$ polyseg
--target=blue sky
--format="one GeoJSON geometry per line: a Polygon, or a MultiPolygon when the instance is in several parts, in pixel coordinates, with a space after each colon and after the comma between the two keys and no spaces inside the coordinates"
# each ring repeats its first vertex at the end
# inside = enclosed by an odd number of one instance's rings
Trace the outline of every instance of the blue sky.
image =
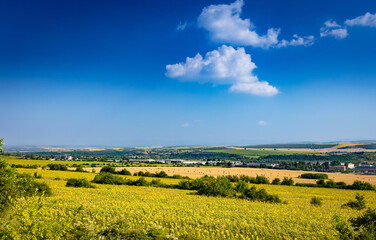
{"type": "Polygon", "coordinates": [[[38,1],[1,1],[0,6],[0,97],[1,101],[0,126],[0,137],[5,137],[5,144],[49,144],[131,146],[244,144],[376,139],[376,1],[250,1],[195,1],[191,0],[169,1],[38,1]]]}

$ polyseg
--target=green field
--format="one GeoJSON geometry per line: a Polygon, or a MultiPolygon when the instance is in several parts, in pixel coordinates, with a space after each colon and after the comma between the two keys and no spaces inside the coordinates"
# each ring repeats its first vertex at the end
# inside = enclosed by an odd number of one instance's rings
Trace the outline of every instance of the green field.
{"type": "Polygon", "coordinates": [[[206,152],[215,152],[220,153],[235,154],[240,155],[252,158],[257,158],[261,156],[276,155],[284,155],[305,154],[318,154],[314,152],[290,151],[274,150],[252,150],[246,149],[248,150],[240,149],[233,149],[225,148],[227,149],[209,150],[206,152]]]}

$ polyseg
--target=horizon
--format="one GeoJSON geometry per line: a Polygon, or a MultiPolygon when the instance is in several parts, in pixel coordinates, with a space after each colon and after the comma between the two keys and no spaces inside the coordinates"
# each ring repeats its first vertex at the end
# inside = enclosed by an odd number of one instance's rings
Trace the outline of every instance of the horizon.
{"type": "Polygon", "coordinates": [[[376,139],[376,110],[376,59],[376,1],[366,0],[356,4],[352,1],[328,3],[322,0],[308,3],[295,0],[284,3],[274,0],[260,2],[248,0],[178,1],[166,0],[159,2],[148,0],[136,2],[69,1],[57,2],[20,0],[16,2],[1,2],[0,8],[6,10],[0,17],[0,29],[2,33],[0,40],[0,83],[2,110],[0,117],[0,138],[4,138],[4,146],[109,146],[113,147],[247,145],[308,142],[317,143],[360,141],[364,139],[376,139]]]}

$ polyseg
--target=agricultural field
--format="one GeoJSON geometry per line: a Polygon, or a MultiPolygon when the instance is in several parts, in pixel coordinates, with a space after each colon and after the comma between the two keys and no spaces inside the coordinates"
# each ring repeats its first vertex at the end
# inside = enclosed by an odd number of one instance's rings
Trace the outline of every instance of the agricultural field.
{"type": "MultiPolygon", "coordinates": [[[[94,179],[96,173],[88,172],[63,171],[56,170],[34,169],[27,169],[19,168],[16,170],[20,173],[26,173],[32,175],[36,173],[42,176],[43,179],[53,180],[57,179],[58,180],[64,180],[70,178],[85,178],[90,181],[94,179]]],[[[150,182],[154,179],[160,179],[163,184],[178,184],[180,180],[178,179],[166,178],[144,177],[145,179],[146,180],[150,182]]],[[[136,180],[140,178],[141,177],[135,176],[124,176],[128,179],[132,180],[136,180]]]]}
{"type": "MultiPolygon", "coordinates": [[[[52,187],[53,195],[45,198],[45,206],[49,206],[56,211],[71,212],[81,206],[83,217],[90,223],[93,230],[97,231],[118,220],[125,220],[131,227],[146,229],[157,226],[165,229],[174,236],[191,236],[200,239],[336,239],[336,232],[332,225],[332,219],[336,214],[345,218],[360,215],[359,211],[340,207],[341,205],[354,197],[357,191],[347,190],[265,185],[257,185],[257,188],[265,188],[268,192],[279,195],[283,200],[287,200],[288,204],[276,204],[246,201],[246,200],[199,196],[194,195],[192,191],[147,187],[107,185],[97,185],[93,189],[65,187],[66,180],[58,180],[40,179],[52,187]],[[310,206],[310,199],[314,196],[319,196],[324,204],[320,207],[310,206]]],[[[362,191],[369,207],[376,207],[376,193],[372,191],[362,191]]],[[[51,177],[61,177],[59,171],[51,171],[51,177]]],[[[91,174],[79,173],[83,176],[91,177],[91,174]]],[[[21,199],[19,205],[23,204],[21,199]]]]}
{"type": "MultiPolygon", "coordinates": [[[[354,198],[358,192],[366,198],[367,207],[376,208],[376,191],[363,191],[260,184],[255,185],[257,189],[263,188],[270,194],[277,194],[285,203],[268,203],[236,198],[212,197],[197,195],[196,191],[146,186],[111,185],[93,184],[95,188],[75,188],[66,186],[67,178],[85,178],[91,182],[97,173],[89,172],[64,171],[41,169],[31,169],[17,168],[18,173],[36,174],[40,176],[36,181],[48,184],[52,189],[52,195],[38,200],[19,199],[14,208],[18,215],[32,219],[39,223],[30,225],[31,228],[42,228],[47,224],[56,224],[56,217],[64,219],[73,218],[79,218],[79,224],[88,226],[88,230],[96,233],[119,221],[123,221],[132,229],[148,229],[157,228],[167,232],[172,239],[333,239],[339,239],[333,224],[333,217],[338,216],[344,219],[361,215],[363,211],[340,207],[345,203],[354,198]],[[319,197],[322,201],[322,206],[314,206],[310,204],[312,197],[319,197]]],[[[168,175],[179,174],[195,178],[208,174],[212,176],[246,174],[251,176],[264,175],[270,178],[274,177],[270,169],[202,167],[129,167],[130,172],[143,171],[165,171],[168,175]]],[[[168,178],[157,178],[164,184],[178,184],[181,180],[168,178]]],[[[281,177],[285,174],[299,174],[304,172],[295,171],[273,170],[281,177]]],[[[139,176],[121,176],[131,180],[138,180],[139,176]]],[[[339,181],[335,176],[329,174],[329,178],[339,181]]],[[[144,177],[149,182],[155,178],[144,177]]],[[[53,237],[47,239],[58,239],[51,233],[53,237]]],[[[25,218],[24,224],[28,224],[25,218]]]]}
{"type": "Polygon", "coordinates": [[[78,165],[83,164],[91,165],[92,164],[97,164],[102,165],[106,163],[93,161],[92,162],[86,161],[71,161],[51,160],[35,160],[20,158],[21,157],[9,156],[1,155],[0,158],[0,160],[4,160],[10,164],[23,165],[30,165],[47,166],[47,165],[52,163],[57,164],[71,165],[76,164],[78,165]]]}
{"type": "MultiPolygon", "coordinates": [[[[307,171],[282,170],[278,169],[256,168],[239,168],[241,167],[233,168],[209,167],[125,167],[132,173],[140,171],[147,171],[153,173],[164,171],[169,175],[180,174],[178,175],[187,176],[193,178],[202,177],[206,175],[211,176],[238,175],[247,175],[252,177],[256,177],[258,175],[262,175],[266,177],[271,181],[275,178],[292,177],[295,182],[304,183],[313,183],[317,182],[313,179],[307,179],[297,178],[303,173],[307,173],[307,171]]],[[[376,175],[359,175],[355,174],[333,173],[326,173],[329,177],[329,178],[337,182],[343,181],[348,184],[352,184],[356,180],[364,181],[369,182],[374,185],[376,185],[376,175]]],[[[117,170],[120,171],[123,167],[118,167],[117,170]]],[[[96,171],[99,172],[101,168],[96,168],[96,171]]],[[[91,167],[86,169],[90,171],[91,167]]]]}
{"type": "Polygon", "coordinates": [[[207,151],[210,152],[223,153],[232,154],[236,154],[245,156],[253,158],[256,158],[261,156],[276,155],[284,155],[303,154],[312,154],[316,153],[313,150],[309,151],[310,150],[304,151],[299,150],[293,151],[287,150],[271,150],[251,149],[243,149],[229,148],[225,148],[227,149],[209,150],[207,151]]]}

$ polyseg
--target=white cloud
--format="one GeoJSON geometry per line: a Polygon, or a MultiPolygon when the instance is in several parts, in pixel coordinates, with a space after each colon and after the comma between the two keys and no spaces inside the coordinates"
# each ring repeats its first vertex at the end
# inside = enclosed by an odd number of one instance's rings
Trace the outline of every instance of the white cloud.
{"type": "Polygon", "coordinates": [[[190,123],[183,123],[181,126],[185,128],[188,127],[192,126],[191,125],[190,123]]]}
{"type": "Polygon", "coordinates": [[[312,36],[302,38],[294,39],[290,41],[282,40],[281,42],[277,39],[280,33],[280,29],[270,27],[265,35],[260,35],[253,29],[255,28],[250,19],[245,19],[239,18],[244,4],[243,0],[237,0],[233,3],[228,5],[224,4],[216,5],[211,5],[203,9],[198,19],[198,26],[207,30],[212,41],[219,43],[233,44],[237,45],[259,47],[263,48],[301,45],[306,46],[310,45],[314,42],[312,36]]]}
{"type": "Polygon", "coordinates": [[[277,47],[297,46],[301,45],[302,46],[308,46],[313,45],[314,41],[314,36],[311,36],[301,37],[296,34],[294,36],[293,34],[293,39],[289,41],[285,40],[281,40],[277,47]]]}
{"type": "Polygon", "coordinates": [[[185,23],[180,22],[176,28],[177,30],[181,31],[185,30],[185,29],[187,26],[187,22],[183,22],[185,23]]]}
{"type": "Polygon", "coordinates": [[[268,125],[266,121],[260,120],[259,122],[258,120],[258,125],[263,126],[267,126],[268,125]]]}
{"type": "Polygon", "coordinates": [[[176,30],[181,31],[183,31],[187,28],[192,26],[193,24],[194,26],[194,23],[190,21],[186,21],[184,22],[179,22],[178,27],[177,25],[176,30]]]}
{"type": "Polygon", "coordinates": [[[231,85],[230,90],[232,91],[249,93],[251,94],[265,96],[272,96],[278,93],[277,88],[264,81],[259,81],[258,77],[252,73],[256,66],[251,59],[251,55],[247,54],[243,48],[239,48],[235,49],[230,46],[223,45],[216,50],[206,53],[205,57],[203,57],[198,53],[194,58],[187,57],[185,62],[166,66],[166,76],[184,81],[193,81],[205,83],[222,84],[226,84],[231,85]]]}
{"type": "Polygon", "coordinates": [[[325,37],[329,36],[333,37],[337,39],[343,39],[347,37],[348,35],[347,28],[338,24],[334,21],[330,19],[325,22],[323,27],[320,28],[320,35],[321,37],[325,37]]]}
{"type": "Polygon", "coordinates": [[[366,14],[355,18],[350,20],[349,19],[345,21],[345,24],[349,26],[363,26],[376,27],[376,14],[370,14],[368,11],[366,14]]]}

